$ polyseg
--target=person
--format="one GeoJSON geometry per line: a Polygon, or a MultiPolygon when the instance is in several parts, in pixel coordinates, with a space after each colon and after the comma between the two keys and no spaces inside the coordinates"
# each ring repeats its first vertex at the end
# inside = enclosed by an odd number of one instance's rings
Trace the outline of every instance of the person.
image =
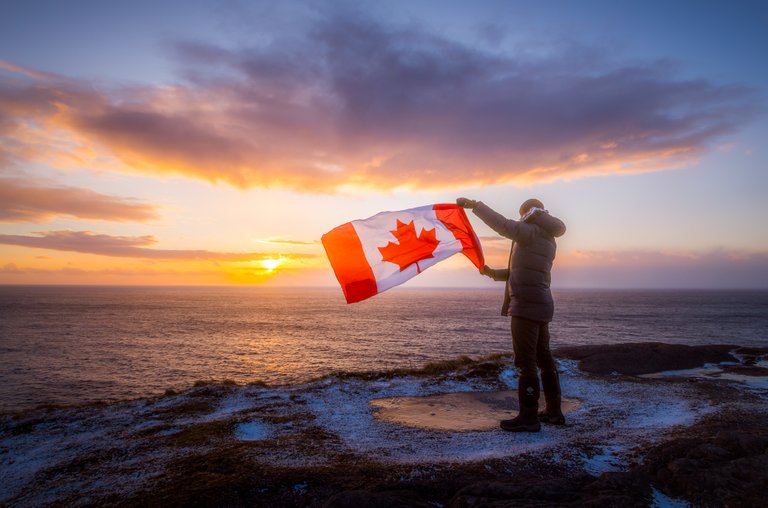
{"type": "Polygon", "coordinates": [[[552,266],[556,252],[556,238],[562,236],[566,229],[562,221],[548,213],[542,202],[536,199],[528,199],[519,207],[520,219],[516,220],[506,218],[481,202],[465,198],[458,198],[457,205],[470,210],[497,233],[512,240],[508,269],[494,269],[484,266],[481,273],[498,281],[505,281],[506,285],[502,315],[511,317],[511,331],[513,342],[514,362],[519,371],[519,382],[518,391],[520,411],[516,418],[501,421],[501,428],[508,431],[523,432],[539,432],[542,422],[558,425],[565,425],[565,419],[561,410],[561,395],[559,377],[550,348],[549,323],[553,317],[554,305],[550,287],[552,266]],[[541,373],[541,380],[546,402],[545,410],[539,414],[538,405],[540,392],[537,368],[541,373]]]}

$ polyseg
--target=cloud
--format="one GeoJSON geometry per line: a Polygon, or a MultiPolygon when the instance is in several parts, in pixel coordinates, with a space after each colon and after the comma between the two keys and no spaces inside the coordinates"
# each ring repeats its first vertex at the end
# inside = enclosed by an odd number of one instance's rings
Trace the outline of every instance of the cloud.
{"type": "Polygon", "coordinates": [[[52,73],[48,73],[14,64],[10,62],[0,60],[0,69],[12,73],[19,74],[36,79],[56,79],[60,77],[52,73]]]}
{"type": "Polygon", "coordinates": [[[486,257],[492,256],[497,257],[500,255],[508,256],[512,244],[510,239],[498,236],[478,236],[479,239],[486,257]]]}
{"type": "Polygon", "coordinates": [[[0,267],[0,273],[9,274],[18,274],[25,273],[24,270],[20,269],[15,263],[7,263],[0,267]]]}
{"type": "MultiPolygon", "coordinates": [[[[145,276],[150,277],[164,277],[173,276],[178,277],[201,276],[212,276],[221,277],[222,272],[215,270],[181,270],[169,268],[155,269],[139,269],[116,267],[97,269],[87,269],[75,267],[44,268],[32,267],[20,267],[14,263],[8,263],[0,266],[0,275],[10,276],[33,276],[38,275],[49,276],[65,276],[77,278],[88,277],[95,277],[94,281],[99,282],[99,277],[110,276],[118,276],[126,278],[132,278],[145,276]]],[[[43,282],[51,279],[42,279],[43,282]]]]}
{"type": "Polygon", "coordinates": [[[230,272],[217,267],[206,269],[183,269],[160,267],[156,269],[122,267],[114,267],[99,269],[85,269],[71,266],[46,268],[18,266],[13,263],[0,265],[0,284],[79,284],[93,284],[102,285],[106,284],[155,285],[208,285],[265,283],[279,275],[263,268],[251,267],[230,272]]]}
{"type": "Polygon", "coordinates": [[[249,261],[270,259],[278,255],[283,258],[292,259],[305,259],[317,257],[310,254],[284,253],[258,253],[254,252],[232,253],[201,250],[181,250],[155,249],[147,247],[158,242],[153,236],[130,237],[126,236],[114,236],[85,231],[75,231],[63,230],[36,233],[38,236],[0,234],[0,244],[13,245],[26,247],[83,253],[114,257],[160,260],[196,260],[219,261],[249,261]]]}
{"type": "Polygon", "coordinates": [[[0,178],[0,222],[41,222],[61,215],[76,217],[82,219],[93,219],[118,222],[131,221],[143,222],[158,218],[156,207],[131,199],[122,198],[101,194],[88,189],[30,181],[26,178],[0,178]]]}
{"type": "Polygon", "coordinates": [[[649,250],[609,251],[577,251],[561,254],[555,262],[553,281],[554,287],[642,288],[688,288],[695,289],[722,288],[768,289],[768,252],[717,249],[706,251],[687,251],[669,252],[649,250]]]}
{"type": "MultiPolygon", "coordinates": [[[[739,289],[768,290],[768,251],[756,251],[717,249],[696,251],[692,250],[671,252],[647,249],[643,250],[582,251],[567,251],[559,252],[552,271],[552,289],[698,289],[739,289]]],[[[462,262],[451,266],[446,263],[426,271],[409,283],[414,286],[437,287],[488,287],[503,292],[503,284],[482,276],[462,262]]],[[[508,257],[509,242],[506,253],[495,254],[493,260],[485,259],[492,268],[505,268],[508,257]]]]}
{"type": "Polygon", "coordinates": [[[267,244],[282,245],[309,246],[320,244],[320,240],[305,241],[293,240],[285,238],[277,237],[261,239],[254,239],[255,242],[267,244]]]}
{"type": "MultiPolygon", "coordinates": [[[[413,26],[395,28],[347,13],[315,20],[307,30],[267,38],[249,47],[225,48],[201,43],[176,45],[174,57],[181,66],[183,79],[177,85],[97,91],[85,83],[60,80],[28,71],[19,76],[0,78],[0,133],[20,131],[24,125],[70,133],[78,142],[107,148],[128,167],[148,173],[179,173],[212,181],[224,181],[239,187],[281,187],[310,191],[330,191],[346,186],[442,188],[505,182],[533,182],[595,174],[665,170],[689,163],[720,139],[745,123],[753,115],[756,100],[751,89],[677,76],[669,62],[617,64],[604,59],[591,50],[576,48],[541,55],[502,53],[460,43],[413,26]]],[[[25,135],[16,133],[0,145],[0,156],[8,160],[35,155],[42,147],[25,145],[25,135]]]]}

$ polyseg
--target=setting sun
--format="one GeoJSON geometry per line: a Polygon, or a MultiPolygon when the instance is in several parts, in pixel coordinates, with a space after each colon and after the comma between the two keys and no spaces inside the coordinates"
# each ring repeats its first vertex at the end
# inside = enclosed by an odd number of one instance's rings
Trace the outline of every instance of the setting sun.
{"type": "Polygon", "coordinates": [[[261,261],[261,265],[270,272],[272,272],[273,271],[283,263],[283,259],[266,259],[261,261]]]}

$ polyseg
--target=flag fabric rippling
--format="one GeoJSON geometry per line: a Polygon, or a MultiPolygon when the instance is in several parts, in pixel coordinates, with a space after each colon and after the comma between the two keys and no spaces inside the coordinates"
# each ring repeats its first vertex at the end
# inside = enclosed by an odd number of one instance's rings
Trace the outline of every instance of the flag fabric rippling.
{"type": "Polygon", "coordinates": [[[322,242],[336,276],[343,290],[347,303],[358,302],[405,282],[429,267],[461,251],[479,270],[484,266],[484,260],[481,245],[463,209],[453,204],[436,204],[394,212],[382,212],[366,219],[347,222],[322,236],[322,242]]]}

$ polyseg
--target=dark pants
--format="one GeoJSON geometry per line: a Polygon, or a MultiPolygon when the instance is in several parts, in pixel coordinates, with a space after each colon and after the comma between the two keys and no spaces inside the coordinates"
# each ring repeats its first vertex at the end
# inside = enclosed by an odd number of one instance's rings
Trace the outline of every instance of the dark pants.
{"type": "Polygon", "coordinates": [[[514,316],[511,319],[511,330],[513,341],[513,348],[515,357],[514,364],[519,369],[521,378],[526,377],[538,378],[538,369],[542,370],[542,374],[551,373],[556,371],[555,363],[550,348],[550,337],[548,323],[535,321],[520,317],[514,316]]]}

